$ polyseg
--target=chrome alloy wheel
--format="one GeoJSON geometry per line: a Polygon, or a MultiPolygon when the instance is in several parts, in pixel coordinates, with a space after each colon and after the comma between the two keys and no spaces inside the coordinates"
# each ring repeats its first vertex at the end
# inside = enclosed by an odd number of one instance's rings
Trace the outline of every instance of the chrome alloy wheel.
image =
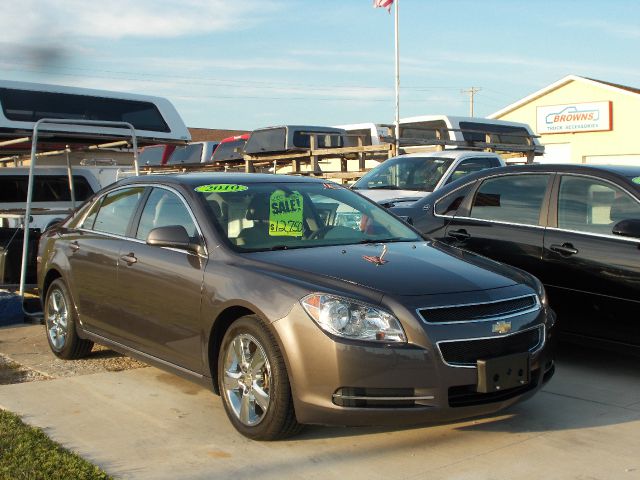
{"type": "Polygon", "coordinates": [[[247,426],[254,426],[258,424],[264,419],[270,404],[271,368],[266,354],[262,346],[254,336],[244,333],[238,335],[230,342],[224,358],[224,373],[223,383],[226,397],[235,415],[241,423],[247,426]]]}
{"type": "Polygon", "coordinates": [[[46,323],[49,339],[53,347],[57,350],[61,350],[65,345],[68,332],[68,327],[69,313],[67,303],[61,290],[57,289],[52,290],[48,298],[46,323]]]}

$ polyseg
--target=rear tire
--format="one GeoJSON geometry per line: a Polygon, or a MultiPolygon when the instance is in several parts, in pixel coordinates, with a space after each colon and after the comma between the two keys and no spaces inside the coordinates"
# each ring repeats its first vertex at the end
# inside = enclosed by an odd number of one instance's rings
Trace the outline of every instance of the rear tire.
{"type": "Polygon", "coordinates": [[[254,440],[275,440],[293,436],[303,428],[296,420],[289,379],[283,357],[273,334],[262,320],[255,315],[243,316],[231,324],[224,336],[218,355],[218,370],[217,375],[219,388],[226,413],[234,427],[243,435],[254,440]]]}
{"type": "Polygon", "coordinates": [[[51,283],[46,295],[44,309],[45,325],[48,343],[53,353],[58,357],[64,359],[77,359],[86,356],[93,349],[93,342],[79,338],[76,331],[77,325],[77,317],[75,307],[72,301],[67,288],[63,280],[58,278],[51,283]]]}

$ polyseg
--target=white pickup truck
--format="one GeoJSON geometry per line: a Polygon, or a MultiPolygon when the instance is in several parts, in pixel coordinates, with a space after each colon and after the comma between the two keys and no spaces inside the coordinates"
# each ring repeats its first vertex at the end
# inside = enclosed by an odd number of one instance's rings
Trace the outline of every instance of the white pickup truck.
{"type": "MultiPolygon", "coordinates": [[[[67,171],[66,167],[35,167],[34,186],[30,227],[43,231],[50,225],[66,217],[71,210],[72,204],[67,171]]],[[[29,168],[0,168],[0,228],[20,228],[23,221],[22,215],[26,202],[29,177],[29,168]]],[[[73,167],[73,173],[76,207],[80,205],[94,193],[104,187],[118,180],[122,175],[124,168],[116,166],[106,166],[104,167],[73,167]]]]}
{"type": "Polygon", "coordinates": [[[381,204],[400,201],[407,202],[416,201],[431,192],[451,182],[468,174],[489,168],[504,166],[505,163],[501,156],[495,153],[464,150],[445,150],[441,151],[408,154],[399,156],[386,160],[360,178],[351,188],[381,204]]]}

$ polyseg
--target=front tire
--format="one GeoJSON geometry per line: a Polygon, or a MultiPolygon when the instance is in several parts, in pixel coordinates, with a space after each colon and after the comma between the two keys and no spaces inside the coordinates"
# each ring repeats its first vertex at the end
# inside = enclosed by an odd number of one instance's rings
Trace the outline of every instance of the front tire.
{"type": "Polygon", "coordinates": [[[77,320],[75,308],[63,279],[58,278],[52,282],[46,294],[44,311],[47,339],[52,352],[58,357],[64,359],[77,359],[85,356],[92,350],[93,342],[79,338],[76,332],[77,320]]]}
{"type": "Polygon", "coordinates": [[[228,329],[223,338],[218,358],[218,384],[226,414],[236,429],[246,437],[257,440],[274,440],[289,437],[299,432],[301,428],[296,419],[289,380],[283,356],[273,335],[265,323],[254,314],[237,319],[228,329]]]}

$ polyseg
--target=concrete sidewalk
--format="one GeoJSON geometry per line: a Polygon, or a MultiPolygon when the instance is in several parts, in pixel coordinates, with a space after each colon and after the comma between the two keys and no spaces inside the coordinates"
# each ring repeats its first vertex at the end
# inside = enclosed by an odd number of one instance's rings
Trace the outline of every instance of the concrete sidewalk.
{"type": "Polygon", "coordinates": [[[0,407],[21,414],[27,423],[43,428],[50,437],[95,463],[116,477],[143,479],[285,479],[514,479],[640,479],[640,366],[638,360],[611,356],[601,352],[582,352],[575,350],[560,357],[557,375],[544,390],[531,400],[497,416],[452,424],[408,429],[310,427],[292,441],[264,443],[250,441],[236,433],[228,421],[217,396],[195,385],[154,368],[92,374],[0,387],[0,407]]]}

